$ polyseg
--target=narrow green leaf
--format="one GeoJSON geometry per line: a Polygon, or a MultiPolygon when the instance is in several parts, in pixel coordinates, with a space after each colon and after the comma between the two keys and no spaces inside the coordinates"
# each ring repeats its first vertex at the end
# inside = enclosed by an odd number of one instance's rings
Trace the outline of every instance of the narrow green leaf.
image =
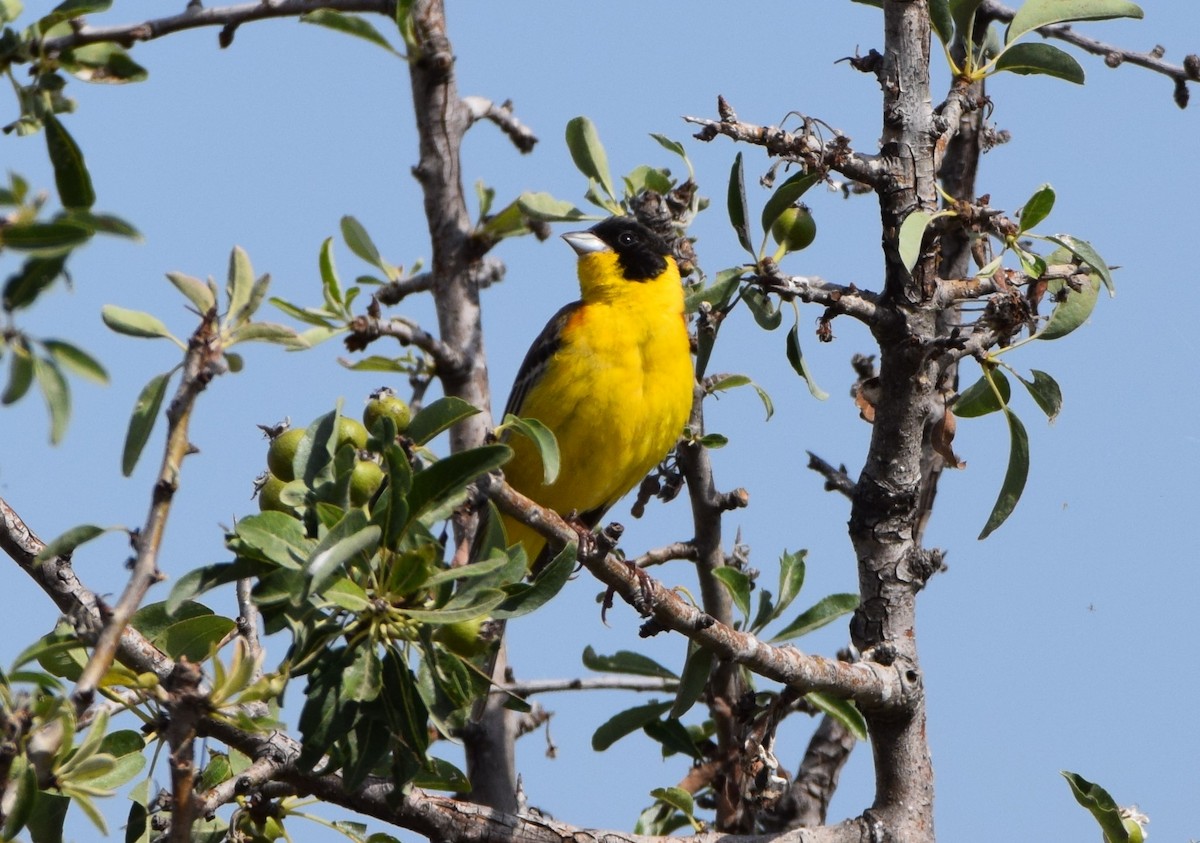
{"type": "Polygon", "coordinates": [[[1032,382],[1018,376],[1022,383],[1050,421],[1054,421],[1061,410],[1063,400],[1061,390],[1056,381],[1048,374],[1042,371],[1034,369],[1030,371],[1033,376],[1032,382]]]}
{"type": "Polygon", "coordinates": [[[1010,429],[1010,453],[1008,466],[1000,493],[985,525],[978,538],[983,540],[1002,524],[1011,514],[1020,498],[1027,480],[1029,465],[1029,447],[1028,436],[1022,423],[1014,413],[1006,409],[1004,413],[1010,429]]]}
{"type": "Polygon", "coordinates": [[[148,638],[160,637],[169,627],[183,620],[199,617],[210,617],[215,615],[212,609],[201,603],[189,600],[182,603],[173,611],[168,600],[148,604],[139,608],[131,618],[131,625],[148,638]]]}
{"type": "Polygon", "coordinates": [[[1061,280],[1055,279],[1047,283],[1047,294],[1061,298],[1056,305],[1047,322],[1035,336],[1042,340],[1054,340],[1071,333],[1087,321],[1095,307],[1098,297],[1101,281],[1094,275],[1090,275],[1079,291],[1074,289],[1061,280]]]}
{"type": "Polygon", "coordinates": [[[794,371],[803,378],[811,394],[818,400],[825,400],[830,396],[815,383],[801,349],[799,337],[798,322],[793,325],[787,336],[786,345],[786,352],[787,358],[794,371]]]}
{"type": "Polygon", "coordinates": [[[954,31],[954,23],[950,8],[950,0],[930,0],[929,5],[930,22],[934,32],[938,38],[944,45],[949,46],[953,43],[954,31]]]}
{"type": "Polygon", "coordinates": [[[302,15],[299,19],[301,22],[314,24],[357,37],[377,45],[394,54],[399,54],[377,29],[366,19],[358,15],[342,13],[327,9],[319,9],[302,15]]]}
{"type": "Polygon", "coordinates": [[[509,596],[497,607],[491,613],[494,618],[501,619],[515,618],[535,611],[556,595],[566,583],[574,569],[578,545],[572,542],[556,555],[552,561],[541,569],[533,581],[528,584],[515,584],[508,592],[509,596]]]}
{"type": "Polygon", "coordinates": [[[62,274],[66,258],[64,254],[52,257],[31,256],[24,261],[20,269],[6,280],[3,291],[3,309],[11,312],[28,306],[62,274]]]}
{"type": "Polygon", "coordinates": [[[171,371],[156,376],[149,381],[138,396],[131,416],[122,454],[122,474],[127,477],[131,475],[148,439],[164,399],[171,371]]]}
{"type": "Polygon", "coordinates": [[[235,246],[231,251],[228,268],[226,289],[228,300],[228,312],[225,319],[225,326],[236,327],[248,320],[251,314],[249,305],[252,297],[252,289],[255,283],[252,265],[246,251],[239,246],[235,246]]]}
{"type": "Polygon", "coordinates": [[[804,696],[807,701],[822,712],[838,721],[850,731],[857,740],[865,741],[869,738],[866,722],[861,713],[852,701],[835,697],[819,692],[810,692],[804,696]]]}
{"type": "MultiPolygon", "coordinates": [[[[459,768],[444,759],[433,757],[427,757],[425,766],[414,775],[411,781],[415,787],[460,793],[469,793],[471,789],[470,779],[459,768]]],[[[376,833],[367,838],[367,843],[401,843],[397,839],[382,833],[376,833]]]]}
{"type": "Polygon", "coordinates": [[[1118,18],[1143,18],[1143,12],[1139,6],[1125,0],[1026,0],[1017,10],[1006,31],[1004,44],[1010,44],[1025,34],[1040,27],[1068,21],[1099,20],[1118,18]]]}
{"type": "Polygon", "coordinates": [[[756,287],[747,287],[743,292],[743,298],[750,310],[752,315],[759,326],[766,330],[775,330],[782,322],[782,312],[771,298],[756,287]]]}
{"type": "Polygon", "coordinates": [[[444,606],[437,609],[405,609],[405,614],[414,619],[427,624],[441,625],[476,619],[489,614],[508,597],[503,590],[492,588],[471,589],[458,594],[444,606]]]}
{"type": "Polygon", "coordinates": [[[405,435],[415,443],[422,445],[427,443],[440,433],[459,421],[479,413],[479,409],[458,397],[448,396],[439,399],[422,408],[412,419],[405,435]]]}
{"type": "Polygon", "coordinates": [[[366,525],[366,515],[359,509],[350,510],[336,528],[330,530],[314,550],[305,567],[309,578],[309,591],[320,592],[334,577],[342,572],[347,562],[362,554],[369,556],[377,549],[381,533],[379,525],[366,525]]]}
{"type": "Polygon", "coordinates": [[[72,528],[57,537],[47,544],[37,555],[35,561],[40,562],[60,556],[64,556],[73,553],[77,547],[109,531],[118,528],[107,528],[89,524],[83,524],[72,528]]]}
{"type": "Polygon", "coordinates": [[[54,360],[32,356],[33,376],[44,398],[51,420],[51,429],[50,440],[51,444],[58,444],[65,434],[69,420],[71,407],[69,387],[60,369],[54,360]]]}
{"type": "Polygon", "coordinates": [[[997,59],[995,66],[997,72],[1006,71],[1022,75],[1047,75],[1077,84],[1083,84],[1085,80],[1085,72],[1076,59],[1068,53],[1052,45],[1041,43],[1019,43],[1007,48],[997,59]]]}
{"type": "Polygon", "coordinates": [[[226,347],[232,346],[242,342],[263,342],[279,345],[292,350],[308,349],[309,345],[299,333],[292,328],[282,324],[263,322],[250,322],[230,332],[226,347]]]}
{"type": "Polygon", "coordinates": [[[185,347],[183,343],[173,336],[162,321],[148,313],[132,310],[109,304],[102,307],[101,316],[105,325],[115,332],[129,336],[147,338],[165,338],[170,339],[180,346],[185,347]]]}
{"type": "Polygon", "coordinates": [[[201,314],[206,313],[215,305],[215,298],[209,286],[199,279],[192,277],[180,272],[167,272],[166,277],[192,304],[201,314]]]}
{"type": "Polygon", "coordinates": [[[668,718],[677,719],[683,716],[701,696],[707,684],[714,658],[712,651],[689,643],[688,653],[680,679],[676,697],[668,714],[668,718]]]}
{"type": "Polygon", "coordinates": [[[998,369],[992,369],[992,378],[1004,401],[1003,405],[997,400],[995,392],[989,384],[986,376],[982,377],[970,387],[962,392],[953,404],[952,410],[956,416],[964,418],[978,417],[1001,410],[1008,405],[1011,398],[1011,387],[1003,372],[998,369]]]}
{"type": "Polygon", "coordinates": [[[755,253],[751,241],[748,225],[749,212],[745,188],[743,160],[742,153],[738,151],[731,169],[727,198],[727,206],[729,218],[732,226],[742,247],[753,257],[755,253]]]}
{"type": "Polygon", "coordinates": [[[132,58],[124,48],[111,42],[103,42],[84,45],[63,52],[61,59],[62,64],[73,76],[89,83],[104,84],[120,84],[140,82],[148,78],[148,72],[132,58]]]}
{"type": "Polygon", "coordinates": [[[722,448],[728,444],[728,437],[717,433],[706,433],[697,440],[701,446],[711,450],[722,448]]]}
{"type": "Polygon", "coordinates": [[[642,728],[649,723],[657,719],[671,708],[672,702],[652,703],[635,707],[619,712],[599,727],[593,734],[591,743],[593,750],[600,752],[605,750],[618,740],[642,728]]]}
{"type": "Polygon", "coordinates": [[[340,219],[341,232],[346,243],[353,253],[365,261],[385,271],[387,266],[380,253],[366,230],[356,218],[346,214],[340,219]]]}
{"type": "Polygon", "coordinates": [[[761,218],[762,228],[764,232],[770,231],[771,227],[782,212],[793,205],[807,190],[820,181],[820,173],[796,173],[779,186],[765,204],[761,218]]]}
{"type": "Polygon", "coordinates": [[[0,228],[0,246],[46,258],[64,255],[71,250],[89,240],[93,233],[91,228],[72,221],[60,220],[48,222],[16,222],[0,228]]]}
{"type": "Polygon", "coordinates": [[[605,192],[615,203],[618,199],[609,169],[605,150],[599,139],[595,126],[591,120],[585,116],[577,116],[567,123],[565,135],[567,145],[573,161],[582,174],[598,183],[605,192]]]}
{"type": "Polygon", "coordinates": [[[702,302],[707,302],[714,310],[719,311],[724,309],[737,291],[742,277],[746,268],[740,266],[719,271],[713,282],[705,287],[692,290],[688,292],[685,301],[685,309],[687,313],[695,313],[702,302]]]}
{"type": "Polygon", "coordinates": [[[9,380],[0,399],[0,405],[10,405],[21,399],[25,395],[33,381],[33,357],[23,345],[14,344],[10,350],[11,359],[9,380]]]}
{"type": "Polygon", "coordinates": [[[1030,230],[1046,218],[1050,213],[1054,205],[1056,196],[1052,187],[1048,184],[1042,184],[1026,202],[1019,213],[1020,227],[1021,233],[1030,230]]]}
{"type": "Polygon", "coordinates": [[[215,615],[205,615],[186,619],[173,624],[150,641],[174,659],[185,657],[194,662],[203,661],[209,656],[215,645],[237,626],[232,619],[215,615]]]}
{"type": "Polygon", "coordinates": [[[1059,771],[1066,779],[1077,802],[1091,813],[1101,828],[1105,838],[1105,843],[1127,843],[1129,835],[1123,824],[1118,805],[1107,790],[1075,773],[1067,771],[1059,771]]]}
{"type": "Polygon", "coordinates": [[[1115,285],[1108,265],[1088,242],[1066,234],[1060,234],[1044,238],[1060,245],[1070,251],[1094,270],[1100,277],[1110,297],[1115,296],[1115,285]]]}
{"type": "Polygon", "coordinates": [[[45,130],[48,154],[54,169],[56,186],[62,205],[66,208],[89,208],[94,204],[95,195],[91,180],[81,150],[70,134],[53,114],[47,113],[41,116],[45,130]]]}
{"type": "Polygon", "coordinates": [[[61,340],[49,339],[43,341],[43,345],[53,359],[62,366],[78,375],[101,385],[107,385],[109,381],[108,374],[102,365],[92,356],[73,344],[61,340]]]}
{"type": "Polygon", "coordinates": [[[750,595],[752,586],[750,578],[743,572],[735,568],[727,566],[721,566],[712,571],[712,575],[725,586],[737,607],[747,619],[750,613],[750,595]]]}
{"type": "Polygon", "coordinates": [[[978,8],[984,0],[950,0],[950,10],[957,34],[957,38],[965,43],[971,40],[975,14],[978,8]]]}
{"type": "Polygon", "coordinates": [[[102,233],[140,241],[142,237],[139,231],[127,221],[114,215],[105,213],[94,213],[86,209],[76,208],[65,210],[58,218],[86,227],[95,233],[102,233]]]}
{"type": "Polygon", "coordinates": [[[932,213],[919,209],[911,212],[902,222],[898,238],[898,250],[903,265],[907,271],[911,273],[921,255],[921,247],[925,232],[934,217],[932,213]]]}
{"type": "Polygon", "coordinates": [[[524,214],[535,220],[550,222],[573,221],[587,220],[592,218],[586,213],[567,201],[559,200],[548,193],[542,192],[523,192],[516,200],[517,205],[524,214]]]}
{"type": "Polygon", "coordinates": [[[675,673],[650,658],[631,651],[620,651],[610,656],[598,655],[590,645],[585,648],[582,658],[584,666],[593,671],[625,674],[674,679],[678,678],[675,673]]]}
{"type": "Polygon", "coordinates": [[[411,489],[408,498],[410,520],[419,516],[448,496],[460,492],[478,476],[500,467],[512,457],[512,450],[505,444],[483,446],[449,455],[414,475],[411,489]]]}
{"type": "Polygon", "coordinates": [[[770,640],[773,644],[797,638],[825,625],[858,608],[859,598],[856,594],[841,593],[826,596],[800,615],[770,640]]]}
{"type": "Polygon", "coordinates": [[[501,428],[513,431],[525,437],[535,445],[543,466],[543,482],[547,485],[554,483],[560,470],[560,453],[554,433],[545,424],[534,418],[527,419],[518,417],[510,413],[505,416],[501,428]]]}
{"type": "Polygon", "coordinates": [[[657,788],[651,791],[650,796],[680,811],[688,817],[694,817],[695,804],[691,793],[681,787],[667,787],[657,788]]]}
{"type": "Polygon", "coordinates": [[[348,699],[358,702],[369,702],[377,698],[382,689],[382,665],[375,645],[369,641],[356,648],[355,657],[343,674],[343,692],[348,699]]]}
{"type": "Polygon", "coordinates": [[[805,558],[807,554],[807,550],[800,550],[794,553],[784,552],[780,558],[779,587],[778,604],[772,617],[777,617],[791,604],[801,591],[804,583],[806,572],[805,558]]]}

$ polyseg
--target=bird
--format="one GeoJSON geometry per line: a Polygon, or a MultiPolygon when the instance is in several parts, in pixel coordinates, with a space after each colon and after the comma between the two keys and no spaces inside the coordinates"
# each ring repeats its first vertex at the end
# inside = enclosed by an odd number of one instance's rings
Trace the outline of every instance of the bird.
{"type": "MultiPolygon", "coordinates": [[[[669,454],[685,428],[693,402],[694,371],[680,273],[668,242],[631,216],[613,216],[585,230],[562,235],[576,253],[580,298],[560,308],[533,342],[518,370],[504,413],[538,420],[555,434],[560,454],[560,470],[552,483],[545,483],[541,458],[534,444],[522,437],[509,437],[514,454],[503,470],[511,487],[543,506],[594,528],[602,516],[669,454]]],[[[547,544],[543,535],[506,515],[502,520],[509,545],[520,543],[533,569],[547,544]]]]}

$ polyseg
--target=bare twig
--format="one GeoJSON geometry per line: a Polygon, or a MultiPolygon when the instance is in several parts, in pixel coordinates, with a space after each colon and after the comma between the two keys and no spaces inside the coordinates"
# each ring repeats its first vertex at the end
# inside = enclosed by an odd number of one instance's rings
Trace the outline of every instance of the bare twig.
{"type": "MultiPolygon", "coordinates": [[[[435,278],[432,272],[423,272],[415,275],[392,282],[379,287],[375,294],[375,299],[384,305],[390,306],[397,304],[410,294],[433,290],[435,278]]],[[[506,270],[504,264],[494,257],[484,256],[472,264],[469,270],[469,275],[476,288],[481,290],[502,281],[506,270]]]]}
{"type": "Polygon", "coordinates": [[[814,303],[826,306],[830,316],[848,315],[870,325],[880,317],[877,294],[859,289],[853,285],[843,286],[828,282],[817,276],[793,276],[782,273],[773,261],[763,261],[764,273],[752,279],[765,291],[778,294],[785,300],[798,299],[806,303],[814,303]]]}
{"type": "Polygon", "coordinates": [[[484,118],[496,124],[510,139],[520,152],[527,153],[532,151],[538,140],[531,130],[519,121],[513,112],[511,100],[498,105],[485,97],[469,96],[462,99],[474,122],[484,118]]]}
{"type": "Polygon", "coordinates": [[[97,27],[82,24],[68,34],[46,39],[41,43],[42,51],[53,57],[67,50],[90,44],[109,42],[131,47],[138,42],[156,39],[179,31],[204,27],[221,27],[222,46],[228,46],[237,27],[243,23],[262,19],[295,17],[322,9],[330,9],[343,12],[372,12],[394,17],[395,0],[272,0],[268,2],[256,1],[242,4],[204,8],[198,3],[189,3],[184,12],[135,23],[97,27]]]}
{"type": "Polygon", "coordinates": [[[381,318],[363,314],[354,318],[349,325],[350,333],[344,342],[349,351],[361,351],[377,339],[384,337],[394,338],[404,346],[413,345],[429,354],[438,370],[439,375],[458,372],[465,366],[465,359],[462,353],[423,329],[414,321],[404,317],[381,318]]]}
{"type": "Polygon", "coordinates": [[[124,630],[151,586],[163,578],[157,567],[158,554],[184,458],[192,449],[188,438],[190,418],[196,399],[212,378],[222,370],[222,351],[217,330],[217,314],[214,306],[204,317],[189,341],[180,384],[167,410],[168,427],[166,448],[152,496],[150,511],[144,526],[136,537],[136,554],[130,579],[118,602],[106,618],[93,652],[71,695],[80,713],[91,704],[100,681],[113,662],[124,630]]]}
{"type": "Polygon", "coordinates": [[[848,498],[852,497],[856,483],[849,475],[845,466],[835,467],[810,451],[806,451],[809,457],[808,468],[823,476],[826,480],[825,487],[826,491],[837,491],[848,498]]]}
{"type": "Polygon", "coordinates": [[[495,692],[523,697],[538,694],[583,690],[622,690],[644,692],[674,692],[678,687],[678,680],[666,678],[627,676],[606,676],[602,677],[519,681],[498,686],[495,692]]]}
{"type": "Polygon", "coordinates": [[[694,560],[698,557],[699,551],[694,541],[687,542],[675,542],[649,551],[630,561],[634,565],[644,568],[666,563],[668,561],[685,559],[694,560]]]}

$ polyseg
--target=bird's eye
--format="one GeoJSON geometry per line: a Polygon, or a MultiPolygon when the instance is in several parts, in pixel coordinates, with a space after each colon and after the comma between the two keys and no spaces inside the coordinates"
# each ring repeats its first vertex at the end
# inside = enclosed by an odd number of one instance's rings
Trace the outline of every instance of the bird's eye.
{"type": "Polygon", "coordinates": [[[634,245],[636,238],[633,232],[626,231],[619,234],[618,240],[619,245],[628,247],[634,245]]]}

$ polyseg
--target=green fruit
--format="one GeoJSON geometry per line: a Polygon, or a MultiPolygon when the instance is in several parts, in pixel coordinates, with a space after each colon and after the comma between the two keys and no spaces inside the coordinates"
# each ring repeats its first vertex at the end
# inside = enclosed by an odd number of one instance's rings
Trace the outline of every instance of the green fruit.
{"type": "Polygon", "coordinates": [[[411,419],[411,410],[408,404],[397,396],[391,389],[384,387],[372,394],[363,412],[363,423],[369,431],[373,431],[377,422],[384,417],[392,418],[398,433],[406,430],[411,419]]]}
{"type": "Polygon", "coordinates": [[[356,449],[362,450],[366,447],[368,435],[367,429],[357,420],[340,415],[337,420],[336,439],[336,450],[350,443],[356,449]]]}
{"type": "Polygon", "coordinates": [[[351,503],[356,506],[361,506],[368,502],[381,485],[384,478],[384,472],[378,464],[369,460],[363,460],[356,463],[352,471],[349,490],[351,503]]]}
{"type": "Polygon", "coordinates": [[[304,428],[291,428],[275,436],[271,441],[267,456],[267,464],[270,471],[275,477],[285,482],[295,479],[293,464],[298,446],[305,433],[304,428]]]}
{"type": "Polygon", "coordinates": [[[292,515],[296,514],[295,510],[283,502],[280,495],[288,482],[270,472],[258,490],[258,501],[260,511],[277,511],[292,515]]]}
{"type": "Polygon", "coordinates": [[[433,634],[434,640],[440,643],[449,651],[465,658],[471,658],[482,654],[488,649],[489,643],[479,635],[485,618],[481,617],[475,619],[446,624],[437,626],[433,634]]]}
{"type": "Polygon", "coordinates": [[[807,206],[803,205],[786,208],[770,227],[774,241],[780,246],[783,253],[802,250],[812,244],[816,234],[816,224],[807,206]]]}

